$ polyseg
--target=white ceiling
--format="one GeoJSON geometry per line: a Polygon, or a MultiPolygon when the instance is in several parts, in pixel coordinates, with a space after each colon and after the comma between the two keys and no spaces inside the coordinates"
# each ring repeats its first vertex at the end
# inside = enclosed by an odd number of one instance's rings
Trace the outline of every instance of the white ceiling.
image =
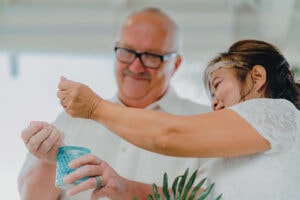
{"type": "Polygon", "coordinates": [[[248,38],[262,39],[276,44],[290,56],[293,62],[300,63],[300,0],[294,0],[0,0],[0,50],[5,50],[15,53],[26,51],[39,51],[85,53],[111,53],[116,31],[124,17],[129,12],[136,8],[148,6],[154,6],[162,8],[171,14],[179,24],[183,31],[184,41],[184,54],[188,57],[199,59],[209,58],[224,50],[233,42],[239,39],[248,38]]]}

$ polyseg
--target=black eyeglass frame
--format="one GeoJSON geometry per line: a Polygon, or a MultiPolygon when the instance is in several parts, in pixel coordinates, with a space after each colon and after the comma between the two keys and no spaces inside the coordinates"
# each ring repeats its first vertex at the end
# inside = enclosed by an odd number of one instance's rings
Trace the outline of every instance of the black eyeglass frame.
{"type": "Polygon", "coordinates": [[[117,59],[121,62],[128,63],[126,64],[130,64],[137,58],[139,58],[144,67],[153,69],[157,69],[160,68],[162,63],[166,60],[173,57],[175,57],[179,54],[176,52],[171,52],[163,55],[155,54],[156,53],[143,52],[139,53],[131,49],[126,48],[117,46],[115,46],[114,50],[116,54],[117,59]],[[159,58],[161,62],[160,62],[159,66],[155,67],[145,65],[142,58],[143,55],[148,55],[153,56],[159,58]],[[118,59],[117,52],[118,49],[125,50],[128,52],[129,52],[135,55],[134,59],[130,62],[125,62],[121,60],[118,59]]]}

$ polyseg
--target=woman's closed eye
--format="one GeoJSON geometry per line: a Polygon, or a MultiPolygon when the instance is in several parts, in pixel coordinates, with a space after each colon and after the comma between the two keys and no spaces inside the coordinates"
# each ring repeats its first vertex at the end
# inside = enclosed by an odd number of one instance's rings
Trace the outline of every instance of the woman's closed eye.
{"type": "Polygon", "coordinates": [[[216,89],[217,89],[221,82],[221,80],[218,81],[217,81],[213,84],[213,88],[216,89]]]}

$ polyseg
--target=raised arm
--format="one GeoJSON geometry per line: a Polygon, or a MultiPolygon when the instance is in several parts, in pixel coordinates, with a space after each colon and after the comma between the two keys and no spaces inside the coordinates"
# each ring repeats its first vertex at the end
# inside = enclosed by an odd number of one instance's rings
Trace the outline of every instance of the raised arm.
{"type": "Polygon", "coordinates": [[[58,146],[62,144],[62,139],[63,135],[56,129],[49,124],[42,122],[31,122],[29,126],[22,131],[22,137],[27,148],[29,152],[26,160],[19,174],[18,179],[18,186],[20,195],[20,199],[25,200],[37,200],[41,199],[48,200],[58,200],[61,192],[61,190],[55,187],[56,159],[56,154],[58,146]]]}
{"type": "Polygon", "coordinates": [[[62,78],[59,87],[58,96],[61,100],[61,102],[67,113],[75,117],[89,118],[101,123],[107,127],[119,136],[136,145],[147,150],[167,155],[193,157],[226,157],[252,154],[264,151],[270,148],[269,142],[262,137],[250,124],[232,110],[226,109],[205,114],[189,116],[177,116],[154,111],[124,107],[119,106],[104,100],[98,96],[87,86],[79,83],[67,80],[62,78]]]}

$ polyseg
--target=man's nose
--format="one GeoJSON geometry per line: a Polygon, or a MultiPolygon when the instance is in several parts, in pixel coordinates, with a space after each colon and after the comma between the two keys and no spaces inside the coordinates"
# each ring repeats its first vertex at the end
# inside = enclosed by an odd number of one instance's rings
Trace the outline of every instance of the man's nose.
{"type": "Polygon", "coordinates": [[[134,72],[137,73],[144,72],[145,70],[145,68],[142,62],[140,57],[136,57],[133,62],[129,65],[129,69],[134,72]]]}

